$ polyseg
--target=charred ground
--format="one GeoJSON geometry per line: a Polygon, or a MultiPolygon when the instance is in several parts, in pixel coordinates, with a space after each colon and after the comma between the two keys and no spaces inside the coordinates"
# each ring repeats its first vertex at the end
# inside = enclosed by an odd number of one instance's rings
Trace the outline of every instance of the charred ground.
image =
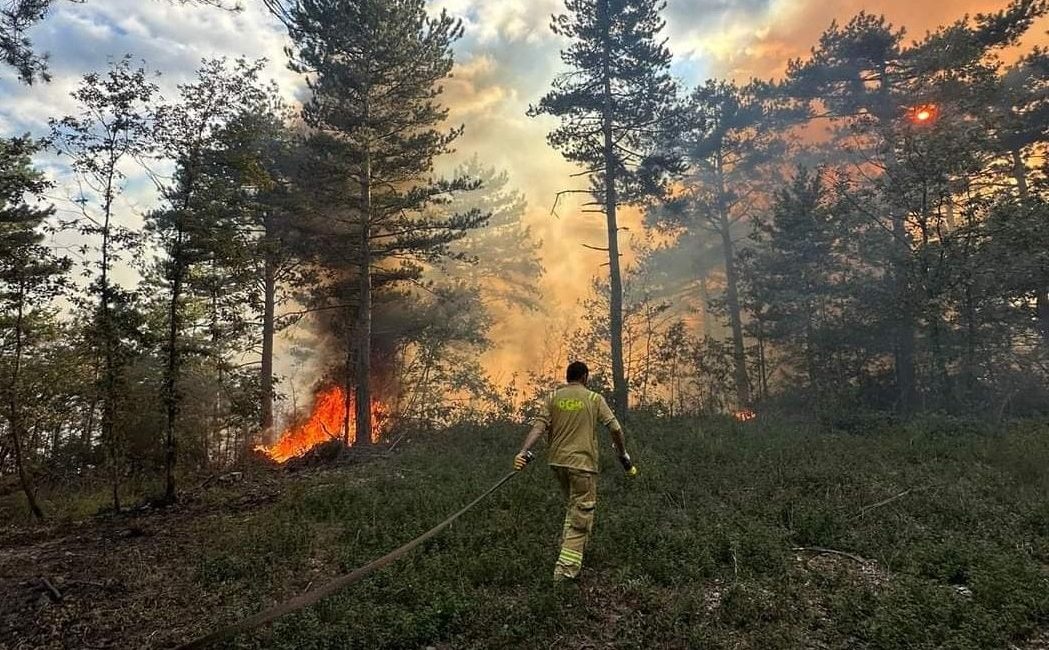
{"type": "MultiPolygon", "coordinates": [[[[907,425],[869,423],[850,431],[819,431],[757,420],[742,425],[725,420],[638,421],[631,427],[642,477],[626,482],[607,457],[600,488],[599,520],[580,589],[556,592],[548,579],[559,526],[560,502],[545,467],[534,467],[411,558],[316,606],[232,644],[244,648],[475,648],[566,647],[847,648],[1038,648],[1049,625],[1049,437],[1046,423],[1018,423],[995,430],[963,421],[938,419],[907,425]]],[[[202,485],[176,509],[70,520],[45,528],[9,523],[0,535],[0,648],[159,648],[172,646],[354,568],[419,534],[502,476],[520,432],[513,425],[486,429],[460,428],[409,443],[392,455],[288,471],[260,467],[202,485]],[[63,596],[60,601],[42,584],[43,577],[63,596]]]]}

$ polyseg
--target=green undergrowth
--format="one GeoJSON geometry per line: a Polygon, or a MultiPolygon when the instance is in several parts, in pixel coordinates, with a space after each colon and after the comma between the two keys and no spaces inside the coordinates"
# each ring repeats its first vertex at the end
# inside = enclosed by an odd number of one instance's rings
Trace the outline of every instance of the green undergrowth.
{"type": "MultiPolygon", "coordinates": [[[[313,607],[230,644],[242,648],[545,648],[549,647],[788,648],[1018,648],[1049,624],[1049,426],[1025,422],[998,433],[943,422],[837,434],[751,422],[634,421],[628,440],[642,475],[628,481],[607,453],[600,481],[597,524],[580,585],[557,589],[550,580],[562,513],[555,482],[546,467],[538,462],[486,502],[409,557],[313,607]]],[[[458,429],[412,444],[392,458],[297,482],[276,504],[235,525],[220,520],[205,528],[191,571],[201,590],[227,592],[232,599],[216,620],[249,613],[372,560],[428,529],[506,474],[523,430],[518,426],[458,429]]]]}

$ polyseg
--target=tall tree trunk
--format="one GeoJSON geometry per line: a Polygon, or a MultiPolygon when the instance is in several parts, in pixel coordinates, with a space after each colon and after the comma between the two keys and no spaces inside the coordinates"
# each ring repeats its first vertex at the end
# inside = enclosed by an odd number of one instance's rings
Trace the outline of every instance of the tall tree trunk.
{"type": "Polygon", "coordinates": [[[90,455],[92,446],[96,412],[99,405],[99,396],[96,388],[101,384],[101,363],[96,353],[94,357],[92,369],[92,386],[96,387],[91,396],[85,410],[81,434],[81,446],[86,457],[90,455]]]}
{"type": "MultiPolygon", "coordinates": [[[[897,409],[905,415],[913,412],[917,404],[917,395],[915,361],[915,316],[913,312],[907,268],[913,248],[906,226],[906,217],[896,207],[891,215],[894,250],[889,276],[896,301],[897,318],[894,323],[893,340],[894,365],[897,393],[897,409]]],[[[896,137],[891,126],[896,117],[896,109],[891,98],[891,82],[887,65],[882,63],[878,68],[880,102],[873,109],[880,124],[888,126],[885,142],[887,174],[890,179],[898,164],[896,149],[896,137]]]]}
{"type": "MultiPolygon", "coordinates": [[[[216,358],[217,370],[217,386],[212,403],[211,428],[202,439],[202,457],[206,467],[213,458],[213,450],[220,450],[223,434],[227,427],[222,413],[226,410],[224,400],[225,393],[226,369],[223,356],[219,354],[216,358]]],[[[219,293],[221,289],[219,285],[217,264],[212,260],[212,271],[216,278],[212,286],[211,305],[211,350],[218,351],[222,339],[221,320],[218,305],[219,293]]]]}
{"type": "Polygon", "coordinates": [[[604,204],[607,230],[610,280],[610,340],[615,415],[621,420],[626,420],[629,396],[623,357],[623,293],[618,236],[617,213],[617,170],[618,160],[615,154],[613,127],[614,111],[611,81],[610,16],[608,0],[601,0],[599,8],[603,32],[603,76],[604,80],[602,125],[604,169],[604,204]]]}
{"type": "Polygon", "coordinates": [[[355,378],[356,370],[354,356],[357,345],[355,338],[355,326],[350,324],[357,320],[355,313],[353,318],[348,308],[345,326],[345,340],[346,352],[343,377],[343,391],[344,403],[342,429],[343,443],[348,448],[352,443],[350,430],[353,415],[353,407],[355,391],[355,378]]]}
{"type": "Polygon", "coordinates": [[[760,399],[767,399],[769,394],[768,379],[769,379],[767,355],[765,336],[763,330],[758,337],[758,357],[760,388],[760,399]]]}
{"type": "Polygon", "coordinates": [[[111,252],[111,219],[113,196],[113,183],[116,161],[111,158],[109,162],[107,181],[104,193],[100,279],[100,315],[103,343],[103,390],[101,424],[101,436],[109,451],[110,463],[112,500],[114,511],[120,512],[121,507],[119,495],[120,475],[120,452],[115,430],[116,392],[116,383],[115,335],[111,313],[112,291],[110,285],[109,272],[111,252]]]}
{"type": "Polygon", "coordinates": [[[910,235],[907,231],[904,216],[893,216],[893,232],[897,254],[893,266],[892,274],[897,306],[897,316],[894,335],[894,364],[898,398],[898,410],[905,415],[913,414],[917,405],[917,395],[915,361],[915,319],[911,306],[910,289],[907,274],[907,260],[911,254],[910,235]]]}
{"type": "MultiPolygon", "coordinates": [[[[39,521],[45,520],[43,512],[36,500],[32,483],[25,465],[21,443],[22,434],[19,430],[21,425],[18,415],[12,409],[12,413],[9,417],[10,430],[12,441],[12,450],[20,483],[26,498],[28,506],[33,516],[39,521]]],[[[16,404],[12,404],[13,409],[21,408],[16,404]]]]}
{"type": "Polygon", "coordinates": [[[11,381],[8,404],[9,411],[8,416],[12,441],[12,448],[20,483],[27,500],[28,507],[35,518],[39,521],[43,521],[44,515],[36,500],[31,480],[27,469],[22,447],[22,423],[20,397],[21,389],[21,371],[24,342],[24,305],[26,300],[24,283],[20,283],[19,288],[15,328],[15,346],[11,381]]]}
{"type": "Polygon", "coordinates": [[[972,404],[975,396],[976,386],[977,318],[971,275],[967,274],[963,306],[963,313],[966,334],[965,339],[966,354],[962,370],[963,376],[963,384],[965,393],[962,397],[965,404],[972,404]]]}
{"type": "Polygon", "coordinates": [[[742,319],[738,289],[738,276],[734,256],[734,244],[732,240],[731,225],[726,199],[727,195],[724,183],[722,152],[718,151],[716,158],[716,183],[719,229],[722,241],[726,281],[726,305],[728,310],[733,343],[734,379],[739,406],[748,406],[751,402],[750,384],[747,370],[742,319]]]}
{"type": "MultiPolygon", "coordinates": [[[[264,304],[262,330],[262,354],[260,376],[261,406],[260,413],[260,430],[265,435],[272,429],[274,421],[273,409],[274,405],[273,366],[275,327],[276,267],[271,253],[267,252],[264,262],[263,281],[264,304]]],[[[250,446],[252,441],[250,436],[246,436],[246,444],[250,446]]]]}
{"type": "Polygon", "coordinates": [[[169,325],[166,347],[167,359],[164,380],[164,397],[166,412],[165,441],[165,490],[164,503],[174,504],[177,499],[174,470],[176,463],[176,428],[179,406],[178,382],[180,367],[180,356],[178,348],[178,338],[181,327],[181,312],[180,305],[185,271],[183,245],[184,233],[180,222],[176,236],[176,241],[171,262],[173,264],[170,302],[168,311],[169,325]]]}
{"type": "Polygon", "coordinates": [[[355,405],[356,427],[356,445],[370,445],[372,440],[371,397],[371,358],[372,310],[371,250],[370,246],[372,207],[372,157],[369,149],[365,155],[362,195],[363,208],[361,234],[361,259],[359,272],[360,290],[357,331],[358,344],[355,405]]]}

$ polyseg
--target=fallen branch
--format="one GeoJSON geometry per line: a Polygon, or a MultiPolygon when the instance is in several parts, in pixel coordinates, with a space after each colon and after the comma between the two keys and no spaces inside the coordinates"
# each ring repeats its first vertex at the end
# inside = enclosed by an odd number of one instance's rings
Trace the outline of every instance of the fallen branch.
{"type": "Polygon", "coordinates": [[[41,583],[47,590],[52,601],[57,603],[63,599],[62,593],[45,577],[40,577],[39,579],[41,583]]]}
{"type": "Polygon", "coordinates": [[[392,454],[396,448],[405,438],[408,434],[408,431],[406,430],[390,445],[386,452],[387,455],[392,454]]]}
{"type": "Polygon", "coordinates": [[[190,491],[195,492],[200,491],[207,487],[217,476],[217,474],[212,474],[209,476],[192,490],[190,491]]]}
{"type": "Polygon", "coordinates": [[[899,493],[893,496],[873,504],[864,507],[849,519],[855,519],[861,517],[870,511],[892,503],[910,494],[927,490],[936,486],[930,485],[917,488],[910,488],[899,493]]]}
{"type": "Polygon", "coordinates": [[[818,554],[824,554],[835,555],[847,558],[861,564],[867,564],[868,560],[854,554],[838,550],[821,547],[794,547],[791,551],[798,552],[806,552],[818,554]]]}

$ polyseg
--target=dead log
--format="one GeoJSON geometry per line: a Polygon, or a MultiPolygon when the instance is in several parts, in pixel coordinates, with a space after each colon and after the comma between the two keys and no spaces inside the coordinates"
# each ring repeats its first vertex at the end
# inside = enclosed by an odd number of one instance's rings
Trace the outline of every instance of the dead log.
{"type": "Polygon", "coordinates": [[[46,590],[50,599],[55,603],[60,602],[63,598],[62,593],[56,588],[54,584],[45,577],[40,577],[39,580],[42,585],[46,590]]]}

